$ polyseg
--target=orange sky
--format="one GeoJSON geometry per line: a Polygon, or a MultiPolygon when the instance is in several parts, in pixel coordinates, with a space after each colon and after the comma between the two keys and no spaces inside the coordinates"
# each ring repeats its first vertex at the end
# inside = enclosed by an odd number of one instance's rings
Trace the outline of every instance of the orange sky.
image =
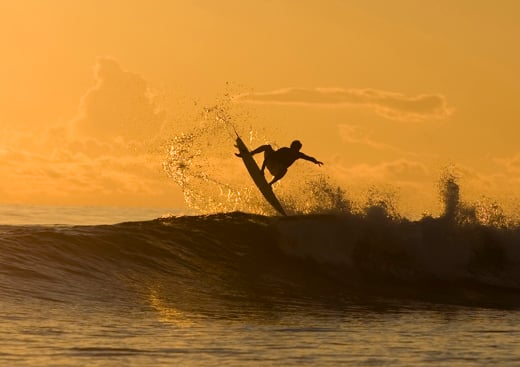
{"type": "Polygon", "coordinates": [[[0,157],[1,163],[0,203],[75,205],[106,205],[184,207],[181,191],[162,171],[161,147],[156,139],[172,136],[191,124],[195,125],[204,107],[213,105],[231,89],[235,108],[248,113],[251,119],[235,122],[274,134],[266,139],[281,146],[298,137],[304,144],[303,151],[326,162],[321,169],[298,162],[293,174],[307,170],[313,174],[326,174],[349,191],[375,184],[390,187],[416,211],[433,210],[437,181],[444,166],[456,165],[464,193],[476,200],[483,195],[502,200],[516,201],[520,193],[519,103],[518,51],[520,2],[514,1],[418,1],[414,0],[378,1],[201,1],[4,0],[0,4],[0,50],[3,62],[0,71],[0,157]]]}

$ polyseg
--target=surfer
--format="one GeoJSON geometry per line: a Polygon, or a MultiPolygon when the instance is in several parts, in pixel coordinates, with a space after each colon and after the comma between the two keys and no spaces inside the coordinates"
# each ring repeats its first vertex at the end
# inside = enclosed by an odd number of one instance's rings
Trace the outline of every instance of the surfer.
{"type": "MultiPolygon", "coordinates": [[[[254,155],[258,153],[264,152],[264,159],[261,170],[264,174],[266,166],[273,178],[269,184],[270,186],[285,176],[289,167],[298,159],[303,159],[314,163],[320,166],[324,163],[299,151],[303,145],[300,141],[296,140],[291,143],[290,147],[283,147],[275,151],[270,145],[263,145],[251,151],[251,155],[254,155]]],[[[236,153],[236,156],[241,157],[241,153],[236,153]]]]}

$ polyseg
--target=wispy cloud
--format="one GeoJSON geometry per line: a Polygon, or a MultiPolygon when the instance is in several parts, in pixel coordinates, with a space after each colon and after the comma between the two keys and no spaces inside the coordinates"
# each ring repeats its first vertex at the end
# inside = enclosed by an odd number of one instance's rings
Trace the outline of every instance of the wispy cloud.
{"type": "Polygon", "coordinates": [[[399,182],[408,181],[412,182],[420,180],[426,180],[429,176],[429,171],[425,165],[419,162],[405,159],[400,159],[392,161],[384,162],[373,165],[367,164],[359,164],[344,170],[352,177],[368,179],[399,182]]]}
{"type": "Polygon", "coordinates": [[[268,92],[258,93],[246,93],[235,96],[235,101],[245,103],[291,105],[339,108],[359,107],[371,109],[379,115],[389,119],[403,121],[421,121],[427,119],[444,119],[450,116],[454,110],[448,106],[445,96],[438,94],[422,94],[410,96],[399,93],[373,89],[309,88],[288,88],[268,92]]]}
{"type": "Polygon", "coordinates": [[[507,172],[511,173],[520,174],[520,153],[508,157],[496,158],[494,160],[497,164],[505,168],[507,172]]]}
{"type": "Polygon", "coordinates": [[[146,199],[151,201],[169,191],[169,186],[160,173],[157,158],[149,155],[136,155],[129,151],[125,154],[121,151],[118,156],[110,154],[93,156],[82,152],[72,152],[63,147],[56,150],[52,154],[35,152],[13,148],[4,149],[0,154],[0,159],[5,162],[0,168],[0,173],[4,179],[0,187],[3,200],[7,202],[19,202],[28,201],[42,203],[72,203],[108,205],[124,201],[136,203],[146,199]]]}
{"type": "Polygon", "coordinates": [[[340,137],[344,142],[351,144],[358,144],[367,146],[374,149],[381,150],[387,150],[400,151],[400,150],[390,145],[379,142],[372,139],[369,132],[366,131],[358,126],[349,124],[340,124],[338,126],[340,137]]]}

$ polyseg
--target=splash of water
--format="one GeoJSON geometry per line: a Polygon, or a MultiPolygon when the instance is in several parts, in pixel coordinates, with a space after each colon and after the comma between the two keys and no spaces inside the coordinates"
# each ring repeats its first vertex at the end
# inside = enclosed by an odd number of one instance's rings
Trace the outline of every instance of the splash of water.
{"type": "MultiPolygon", "coordinates": [[[[273,210],[265,201],[245,171],[241,160],[235,157],[234,139],[237,131],[250,148],[269,143],[276,147],[272,139],[277,137],[275,132],[253,129],[250,125],[250,116],[242,111],[236,111],[234,105],[228,100],[224,99],[213,106],[204,108],[195,122],[168,140],[163,166],[164,171],[181,188],[188,206],[206,214],[223,212],[240,211],[267,215],[274,214],[273,210]]],[[[399,200],[396,189],[369,186],[360,197],[355,197],[343,187],[334,183],[334,179],[311,167],[294,165],[286,177],[274,186],[274,191],[288,212],[293,215],[304,214],[340,214],[351,213],[373,217],[400,218],[400,212],[397,204],[399,200]]],[[[438,184],[439,197],[443,208],[441,216],[447,221],[459,224],[481,224],[498,227],[506,227],[514,224],[498,202],[483,197],[475,202],[464,201],[459,183],[461,175],[453,164],[442,171],[438,184]]],[[[432,217],[425,213],[422,217],[432,217]]],[[[255,157],[260,165],[261,160],[255,157]]]]}
{"type": "MultiPolygon", "coordinates": [[[[234,148],[235,131],[240,131],[245,137],[244,128],[235,123],[241,119],[232,113],[229,105],[220,104],[215,106],[204,108],[198,121],[185,131],[169,139],[163,164],[163,168],[166,173],[181,189],[188,206],[203,213],[212,213],[232,211],[249,211],[264,214],[270,213],[269,207],[264,203],[256,189],[251,183],[242,166],[241,160],[235,157],[236,148],[234,148]],[[245,173],[237,176],[236,172],[245,173]]],[[[248,135],[250,141],[258,140],[251,129],[248,135]]]]}
{"type": "Polygon", "coordinates": [[[481,225],[498,228],[509,228],[518,226],[518,222],[514,217],[506,215],[504,210],[498,202],[487,197],[483,197],[475,201],[464,201],[461,197],[461,189],[459,183],[461,175],[456,173],[454,166],[450,166],[442,173],[438,183],[439,192],[439,196],[444,208],[443,213],[441,217],[450,222],[460,225],[481,225]]]}
{"type": "MultiPolygon", "coordinates": [[[[163,168],[167,175],[177,183],[183,192],[187,205],[205,214],[232,211],[245,211],[260,214],[274,214],[273,210],[265,201],[245,171],[242,161],[234,156],[236,150],[233,146],[237,131],[251,148],[267,143],[275,144],[268,140],[263,130],[256,130],[247,126],[247,119],[244,119],[225,104],[204,108],[200,120],[192,127],[168,140],[163,168]],[[237,121],[246,121],[242,124],[237,121]]],[[[291,174],[284,178],[283,184],[276,184],[274,190],[284,206],[291,214],[344,213],[351,211],[352,205],[345,192],[340,186],[334,185],[329,177],[323,175],[301,174],[296,167],[291,167],[291,174]]],[[[260,156],[256,162],[261,163],[260,156]]]]}

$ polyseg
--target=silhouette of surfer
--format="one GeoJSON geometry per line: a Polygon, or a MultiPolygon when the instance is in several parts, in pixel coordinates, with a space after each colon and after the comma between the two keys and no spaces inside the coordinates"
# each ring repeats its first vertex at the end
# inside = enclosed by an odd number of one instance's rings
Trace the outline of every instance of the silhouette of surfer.
{"type": "MultiPolygon", "coordinates": [[[[253,155],[264,152],[264,159],[261,170],[264,174],[266,166],[273,178],[269,184],[270,186],[285,176],[289,167],[298,159],[303,159],[314,163],[320,166],[324,163],[299,151],[303,145],[300,141],[296,140],[291,143],[290,147],[283,147],[275,151],[270,145],[263,145],[250,152],[253,155]]],[[[235,153],[236,156],[241,157],[241,153],[235,153]]]]}

